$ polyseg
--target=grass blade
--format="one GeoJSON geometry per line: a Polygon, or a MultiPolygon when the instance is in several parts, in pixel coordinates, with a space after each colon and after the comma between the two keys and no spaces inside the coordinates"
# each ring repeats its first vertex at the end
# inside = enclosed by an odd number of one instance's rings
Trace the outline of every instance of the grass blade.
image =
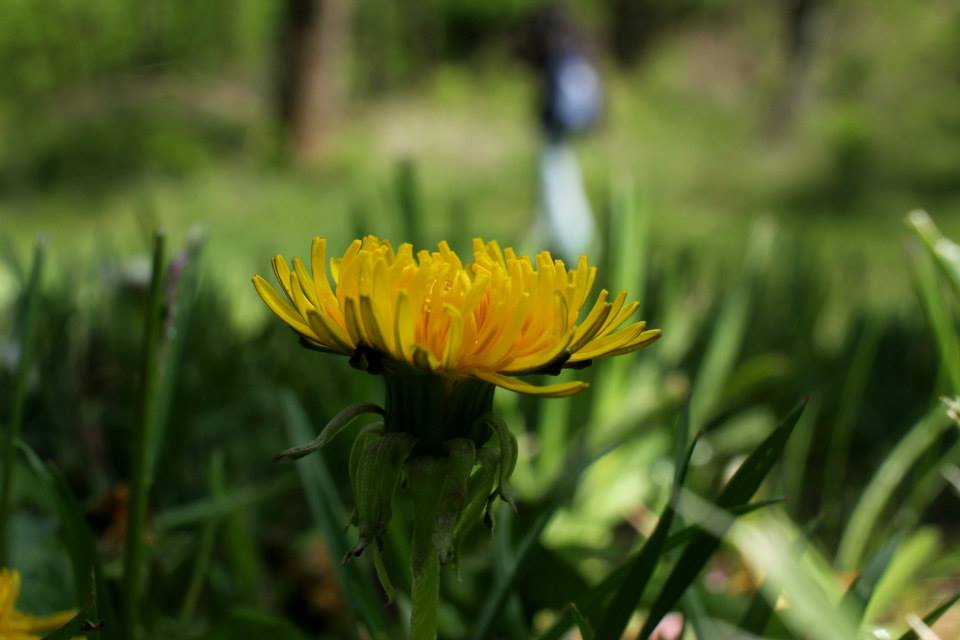
{"type": "Polygon", "coordinates": [[[910,213],[907,218],[907,224],[921,240],[929,253],[936,261],[953,286],[955,294],[960,298],[960,245],[945,237],[926,212],[918,210],[910,213]]]}
{"type": "MultiPolygon", "coordinates": [[[[647,266],[649,250],[649,206],[637,206],[634,188],[630,185],[611,188],[608,233],[604,259],[606,263],[604,272],[611,274],[609,290],[615,292],[625,288],[630,294],[632,299],[644,304],[647,266]]],[[[619,357],[596,363],[598,377],[602,382],[595,385],[591,422],[610,421],[622,406],[628,377],[635,360],[631,357],[619,357]]],[[[643,306],[637,312],[639,317],[643,317],[643,306]]]]}
{"type": "Polygon", "coordinates": [[[854,431],[856,427],[859,410],[863,405],[863,399],[874,362],[883,325],[878,316],[870,316],[866,322],[859,339],[841,396],[841,405],[836,422],[831,430],[823,481],[821,489],[821,500],[834,500],[842,494],[854,431]]]}
{"type": "Polygon", "coordinates": [[[235,488],[221,499],[206,498],[181,506],[169,508],[158,513],[153,517],[153,526],[161,535],[175,529],[194,525],[205,522],[211,517],[222,517],[233,512],[243,510],[262,502],[281,497],[290,493],[300,486],[299,480],[290,476],[282,476],[259,485],[235,488]]]}
{"type": "MultiPolygon", "coordinates": [[[[692,455],[699,438],[698,435],[678,460],[670,498],[653,532],[634,559],[628,563],[629,568],[623,581],[603,615],[597,634],[600,640],[616,640],[621,637],[633,612],[636,608],[653,573],[664,553],[664,549],[676,511],[674,504],[683,485],[692,455]]],[[[689,411],[687,411],[678,431],[681,441],[685,442],[688,431],[689,411]]]]}
{"type": "Polygon", "coordinates": [[[691,396],[691,429],[700,430],[721,398],[723,387],[734,366],[749,320],[749,311],[756,278],[767,266],[771,258],[774,233],[769,222],[762,221],[754,227],[749,243],[743,274],[727,296],[717,319],[709,345],[697,374],[691,396]]]}
{"type": "Polygon", "coordinates": [[[939,531],[931,527],[915,530],[904,538],[874,589],[863,618],[863,623],[867,625],[875,624],[878,618],[885,617],[888,611],[895,610],[902,597],[916,588],[917,578],[929,567],[936,563],[941,550],[939,531]]]}
{"type": "Polygon", "coordinates": [[[399,210],[403,224],[403,241],[412,243],[416,249],[426,248],[423,224],[422,200],[417,179],[416,165],[412,159],[406,158],[397,163],[395,181],[395,193],[399,210]]]}
{"type": "Polygon", "coordinates": [[[470,636],[471,640],[480,640],[487,637],[489,633],[495,618],[505,602],[516,579],[519,568],[550,520],[555,510],[548,507],[537,519],[532,527],[527,532],[518,547],[515,555],[500,580],[495,584],[491,593],[487,598],[470,636]]]}
{"type": "Polygon", "coordinates": [[[877,585],[883,576],[901,542],[899,535],[886,544],[871,558],[863,572],[858,575],[845,594],[843,600],[843,605],[847,607],[849,611],[855,615],[857,622],[861,622],[874,593],[877,585]]]}
{"type": "MultiPolygon", "coordinates": [[[[781,455],[792,431],[803,411],[804,403],[799,403],[781,423],[746,459],[731,479],[716,501],[716,507],[721,510],[728,510],[732,507],[746,502],[752,497],[781,455]]],[[[680,599],[689,586],[696,578],[720,544],[725,527],[718,531],[701,530],[687,546],[650,609],[640,637],[645,637],[650,634],[663,617],[680,599]]]]}
{"type": "MultiPolygon", "coordinates": [[[[590,618],[598,616],[602,606],[618,588],[623,583],[631,564],[642,551],[642,549],[633,555],[581,598],[577,602],[578,609],[590,618]]],[[[695,525],[690,525],[670,535],[664,546],[664,554],[691,541],[700,529],[695,525]]],[[[556,622],[545,632],[540,636],[539,640],[559,640],[567,629],[574,624],[573,619],[565,609],[556,622]]],[[[768,506],[781,503],[783,499],[774,499],[755,502],[730,509],[729,513],[736,516],[744,515],[768,506]]]]}
{"type": "MultiPolygon", "coordinates": [[[[942,616],[958,602],[960,602],[960,591],[946,600],[925,616],[923,619],[924,624],[931,626],[937,622],[942,616]]],[[[902,635],[898,640],[918,640],[918,636],[914,630],[910,629],[902,635]]]]}
{"type": "Polygon", "coordinates": [[[936,406],[931,412],[920,420],[900,441],[883,462],[863,492],[850,517],[841,539],[837,554],[837,564],[841,569],[852,570],[858,567],[867,549],[868,544],[892,495],[909,470],[950,423],[940,407],[936,406]]]}
{"type": "MultiPolygon", "coordinates": [[[[782,621],[793,637],[808,638],[852,639],[859,637],[858,625],[848,610],[839,601],[841,594],[837,593],[835,572],[812,545],[808,545],[804,553],[798,553],[795,544],[787,541],[798,539],[804,535],[785,518],[769,512],[756,520],[741,519],[728,524],[727,540],[744,559],[754,573],[763,573],[767,576],[763,586],[768,602],[781,595],[791,606],[778,611],[777,622],[782,621]]],[[[716,519],[708,518],[704,521],[711,524],[716,519]]]]}
{"type": "Polygon", "coordinates": [[[595,636],[591,624],[583,614],[579,610],[575,604],[571,603],[565,608],[565,612],[568,612],[579,631],[582,640],[594,640],[595,636]]]}
{"type": "Polygon", "coordinates": [[[140,619],[142,595],[144,587],[145,540],[144,523],[148,509],[150,461],[152,457],[150,446],[155,443],[157,387],[157,370],[163,291],[165,237],[159,232],[154,235],[151,281],[145,316],[141,361],[141,393],[138,422],[133,431],[131,458],[130,499],[127,523],[127,534],[124,561],[123,579],[125,599],[123,621],[124,637],[133,640],[140,637],[140,619]]]}
{"type": "MultiPolygon", "coordinates": [[[[737,626],[741,630],[756,636],[762,636],[771,618],[774,614],[774,605],[780,594],[779,590],[767,588],[766,584],[761,584],[737,626]]],[[[815,519],[806,526],[796,540],[794,551],[797,556],[801,555],[819,523],[819,519],[815,519]]],[[[802,417],[797,429],[801,428],[805,420],[802,417]]]]}
{"type": "MultiPolygon", "coordinates": [[[[186,625],[194,611],[206,578],[216,540],[219,518],[214,512],[208,515],[203,528],[193,570],[181,605],[179,618],[182,625],[186,625]]],[[[208,472],[208,480],[211,496],[216,502],[224,497],[225,487],[224,458],[222,452],[218,450],[211,457],[208,472]]]]}
{"type": "Polygon", "coordinates": [[[9,522],[12,509],[13,487],[13,470],[15,462],[16,443],[20,436],[29,375],[32,362],[36,316],[45,252],[43,244],[39,241],[34,250],[32,267],[24,292],[23,304],[20,321],[20,353],[14,380],[11,413],[9,421],[0,441],[0,566],[8,565],[9,543],[9,522]]]}
{"type": "Polygon", "coordinates": [[[710,617],[703,602],[698,589],[694,587],[686,590],[682,598],[683,611],[685,615],[685,621],[688,621],[697,639],[722,638],[726,636],[710,617]]]}
{"type": "Polygon", "coordinates": [[[505,601],[522,565],[528,554],[556,511],[570,500],[584,471],[611,450],[607,449],[592,455],[587,455],[582,438],[570,447],[565,468],[566,472],[558,478],[540,514],[536,519],[531,529],[527,532],[507,566],[503,568],[500,579],[488,595],[482,607],[479,622],[475,623],[470,638],[474,640],[479,640],[488,636],[494,621],[505,601]]]}
{"type": "Polygon", "coordinates": [[[925,313],[930,324],[940,356],[940,365],[947,375],[952,393],[960,394],[960,334],[956,329],[948,298],[940,284],[939,277],[933,258],[925,254],[919,254],[910,263],[916,288],[925,313]]]}
{"type": "Polygon", "coordinates": [[[791,505],[794,509],[798,508],[804,489],[804,480],[810,460],[810,450],[816,430],[818,419],[822,405],[820,396],[814,396],[809,402],[786,448],[782,464],[783,490],[785,495],[791,499],[791,505]]]}
{"type": "MultiPolygon", "coordinates": [[[[156,367],[158,372],[154,402],[152,406],[154,426],[150,434],[151,440],[147,442],[148,460],[147,479],[149,492],[155,478],[155,470],[162,450],[161,443],[168,441],[167,432],[170,413],[177,385],[180,379],[186,348],[186,343],[198,287],[201,255],[204,244],[204,236],[193,236],[187,240],[187,246],[171,262],[165,277],[163,326],[159,330],[161,335],[156,367]]],[[[176,437],[181,434],[175,432],[170,435],[176,437]]]]}

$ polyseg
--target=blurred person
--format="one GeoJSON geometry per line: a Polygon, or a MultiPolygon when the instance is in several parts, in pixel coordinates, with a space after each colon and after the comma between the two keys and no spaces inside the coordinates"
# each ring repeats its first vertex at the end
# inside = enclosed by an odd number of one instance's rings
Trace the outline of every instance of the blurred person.
{"type": "Polygon", "coordinates": [[[529,241],[532,246],[547,246],[572,264],[590,247],[595,231],[595,223],[585,191],[580,166],[570,144],[571,139],[590,130],[598,120],[602,107],[602,90],[599,76],[589,56],[586,40],[564,7],[557,3],[550,2],[541,6],[534,14],[521,53],[537,75],[539,85],[538,108],[543,140],[538,169],[539,204],[535,222],[529,241]]]}

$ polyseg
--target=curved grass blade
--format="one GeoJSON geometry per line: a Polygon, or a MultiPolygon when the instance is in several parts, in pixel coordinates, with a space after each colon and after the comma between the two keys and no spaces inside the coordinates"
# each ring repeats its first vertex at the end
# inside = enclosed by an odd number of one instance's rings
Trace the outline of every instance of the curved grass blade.
{"type": "MultiPolygon", "coordinates": [[[[783,629],[776,629],[772,637],[782,637],[782,633],[794,638],[854,639],[860,637],[859,626],[837,593],[835,572],[815,548],[809,547],[800,554],[789,541],[803,536],[786,517],[771,512],[758,518],[724,522],[723,514],[715,514],[703,522],[718,534],[726,530],[726,537],[730,545],[745,561],[754,573],[763,573],[767,576],[762,587],[769,601],[782,596],[790,605],[779,611],[771,626],[778,627],[783,623],[783,629]],[[716,526],[719,521],[723,528],[716,526]]],[[[692,505],[709,513],[713,509],[707,502],[697,505],[694,497],[692,505]]]]}
{"type": "Polygon", "coordinates": [[[845,594],[842,603],[854,616],[857,623],[862,622],[864,614],[878,584],[885,572],[902,541],[902,537],[898,536],[886,544],[871,558],[863,572],[858,575],[845,594]]]}
{"type": "Polygon", "coordinates": [[[381,416],[385,415],[384,409],[374,403],[356,403],[345,408],[336,414],[321,431],[318,436],[306,444],[290,448],[274,456],[274,462],[285,458],[295,460],[303,457],[318,450],[327,444],[347,427],[356,417],[368,413],[374,413],[381,416]]]}
{"type": "MultiPolygon", "coordinates": [[[[773,604],[779,596],[779,592],[765,593],[767,584],[763,583],[757,590],[737,626],[741,630],[756,636],[763,636],[764,632],[775,613],[773,604]]],[[[815,518],[804,527],[796,542],[794,551],[798,556],[802,554],[814,532],[820,522],[819,518],[815,518]]],[[[798,427],[802,426],[803,419],[798,427]]]]}
{"type": "Polygon", "coordinates": [[[910,213],[907,218],[907,224],[921,240],[928,251],[935,259],[943,273],[947,276],[952,285],[957,296],[960,297],[960,246],[942,234],[940,230],[925,211],[918,210],[910,213]]]}
{"type": "Polygon", "coordinates": [[[925,527],[917,529],[903,529],[912,532],[908,535],[904,534],[904,538],[877,584],[870,599],[863,617],[863,625],[874,625],[881,617],[885,618],[888,612],[897,610],[897,604],[902,601],[903,596],[916,588],[918,577],[924,573],[927,568],[937,562],[941,549],[940,531],[932,527],[925,527]]]}
{"type": "MultiPolygon", "coordinates": [[[[937,622],[941,616],[950,609],[958,602],[960,602],[960,591],[946,600],[924,617],[923,621],[927,626],[931,626],[937,622]]],[[[898,640],[918,640],[918,634],[912,629],[902,634],[898,640]]]]}
{"type": "Polygon", "coordinates": [[[926,254],[918,254],[910,263],[911,271],[916,289],[934,336],[936,345],[940,354],[940,367],[947,373],[952,393],[960,393],[960,333],[956,332],[954,319],[949,300],[940,284],[939,275],[933,258],[926,254]]]}
{"type": "Polygon", "coordinates": [[[569,614],[580,633],[582,640],[594,640],[596,636],[589,621],[587,619],[579,610],[573,602],[567,605],[564,611],[569,614]]]}
{"type": "MultiPolygon", "coordinates": [[[[752,497],[781,455],[805,405],[805,401],[797,405],[780,424],[746,459],[731,479],[716,501],[716,508],[727,511],[732,507],[746,502],[752,497]]],[[[651,633],[663,617],[679,600],[699,574],[720,544],[721,536],[729,526],[725,525],[722,530],[714,532],[701,530],[687,546],[650,609],[639,637],[645,637],[651,633]]]]}
{"type": "Polygon", "coordinates": [[[909,470],[949,424],[941,408],[937,406],[917,423],[898,443],[881,465],[860,497],[850,517],[842,536],[837,554],[837,563],[840,568],[849,570],[859,566],[872,533],[879,524],[880,518],[894,492],[909,470]]]}

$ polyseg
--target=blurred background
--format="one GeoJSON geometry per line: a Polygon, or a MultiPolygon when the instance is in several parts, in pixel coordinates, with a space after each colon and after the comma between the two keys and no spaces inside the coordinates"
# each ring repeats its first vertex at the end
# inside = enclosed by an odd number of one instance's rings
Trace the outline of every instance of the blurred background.
{"type": "MultiPolygon", "coordinates": [[[[6,0],[0,7],[0,406],[0,424],[12,409],[23,344],[23,306],[34,242],[43,236],[46,253],[23,416],[24,441],[62,470],[94,533],[108,578],[118,574],[129,468],[129,429],[136,416],[140,344],[153,229],[165,230],[171,261],[165,292],[156,472],[151,503],[148,628],[177,637],[231,637],[231,625],[295,625],[285,632],[346,637],[382,603],[364,559],[347,579],[330,533],[346,522],[318,504],[338,495],[350,511],[344,466],[349,436],[314,466],[332,493],[306,498],[294,467],[269,463],[299,433],[307,439],[348,400],[381,400],[380,384],[335,358],[303,351],[277,319],[268,318],[249,281],[277,253],[305,256],[313,235],[327,237],[335,254],[362,232],[428,247],[443,239],[468,256],[472,235],[529,248],[534,237],[555,248],[563,242],[534,230],[568,214],[544,214],[546,151],[557,138],[543,115],[551,77],[542,55],[545,11],[539,0],[262,0],[190,2],[167,0],[6,0]]],[[[665,338],[632,359],[578,374],[596,380],[591,392],[573,400],[534,403],[499,392],[500,408],[521,440],[517,517],[506,514],[494,537],[480,533],[450,590],[442,637],[465,637],[499,568],[552,495],[574,440],[620,447],[591,469],[534,543],[492,637],[533,637],[647,534],[668,493],[675,422],[692,390],[691,420],[710,431],[694,461],[692,486],[708,496],[799,398],[810,397],[802,428],[768,494],[789,497],[779,508],[799,526],[817,522],[812,547],[826,559],[819,571],[840,586],[889,539],[905,540],[897,578],[863,620],[900,625],[905,609],[928,610],[958,582],[957,433],[937,412],[936,397],[960,392],[955,300],[903,223],[907,211],[926,208],[946,235],[960,238],[960,6],[948,0],[572,0],[564,7],[564,41],[598,77],[597,112],[579,135],[564,136],[564,151],[577,158],[593,234],[586,243],[610,286],[627,286],[665,338]]],[[[25,575],[23,606],[43,610],[78,602],[68,558],[57,540],[54,499],[19,467],[12,556],[25,575]]],[[[710,568],[702,590],[710,616],[735,619],[755,588],[732,551],[710,568]]],[[[402,601],[380,614],[387,629],[401,621],[402,601]]]]}

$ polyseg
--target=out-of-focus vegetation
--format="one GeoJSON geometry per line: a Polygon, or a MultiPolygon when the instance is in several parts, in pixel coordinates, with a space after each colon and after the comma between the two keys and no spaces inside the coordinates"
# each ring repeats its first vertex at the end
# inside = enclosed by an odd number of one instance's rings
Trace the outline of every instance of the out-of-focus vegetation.
{"type": "MultiPolygon", "coordinates": [[[[904,212],[924,206],[947,236],[960,238],[960,11],[950,3],[851,0],[798,3],[690,1],[582,2],[572,4],[595,43],[609,97],[604,123],[577,146],[603,232],[602,278],[644,301],[643,317],[665,335],[649,352],[576,374],[595,383],[582,397],[543,402],[498,393],[498,407],[521,441],[516,514],[504,510],[493,534],[478,529],[456,575],[444,575],[441,637],[558,637],[567,625],[615,638],[621,618],[635,636],[651,609],[681,610],[694,637],[718,638],[735,626],[759,636],[820,638],[883,626],[903,633],[910,613],[925,615],[958,591],[957,433],[938,397],[960,393],[955,249],[921,216],[911,218],[918,239],[905,243],[904,212]],[[724,483],[803,397],[809,398],[777,465],[754,497],[723,503],[724,483]],[[696,496],[741,516],[709,561],[689,557],[730,524],[696,496]],[[672,490],[681,496],[664,547],[652,542],[672,490]],[[676,471],[698,431],[685,480],[676,471]],[[675,564],[693,571],[688,582],[668,577],[675,564]],[[808,7],[801,23],[790,22],[794,4],[808,7]],[[579,476],[570,470],[609,449],[579,476]]],[[[386,553],[400,596],[387,608],[365,557],[344,567],[349,437],[295,467],[270,463],[271,455],[312,434],[347,401],[380,400],[380,383],[337,359],[305,351],[279,322],[267,322],[248,280],[276,251],[305,254],[312,235],[327,236],[333,248],[362,232],[432,243],[444,237],[464,253],[473,234],[521,244],[536,205],[533,84],[515,56],[533,1],[435,1],[408,8],[369,0],[348,1],[338,57],[347,87],[321,128],[319,151],[306,160],[295,152],[297,130],[278,113],[290,32],[286,11],[304,3],[11,0],[0,9],[0,171],[0,429],[19,423],[23,440],[15,464],[10,562],[24,573],[23,609],[39,613],[74,606],[105,626],[93,636],[118,639],[134,433],[142,422],[143,323],[149,299],[151,230],[166,228],[169,260],[162,276],[157,378],[148,414],[158,428],[145,444],[152,478],[146,529],[143,623],[150,637],[309,637],[402,636],[407,582],[405,517],[395,517],[386,553]],[[32,246],[44,234],[44,270],[31,280],[32,246]]],[[[959,633],[955,612],[934,625],[944,639],[959,633]]]]}

